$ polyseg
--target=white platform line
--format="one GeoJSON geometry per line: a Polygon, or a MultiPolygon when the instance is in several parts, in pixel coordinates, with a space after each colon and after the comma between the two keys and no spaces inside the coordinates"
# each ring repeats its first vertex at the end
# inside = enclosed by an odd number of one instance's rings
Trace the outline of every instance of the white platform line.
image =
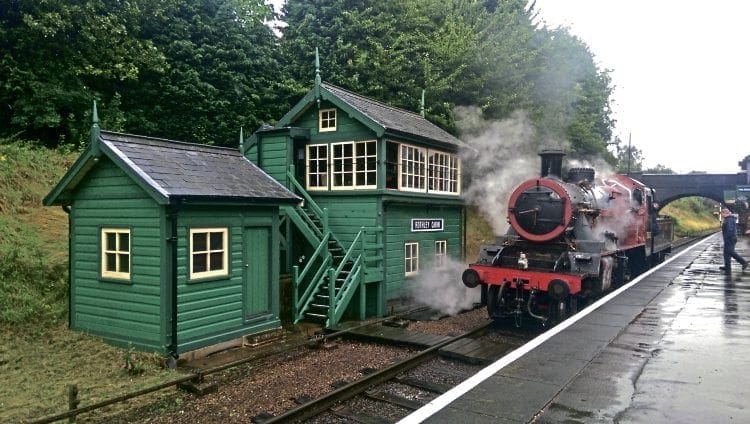
{"type": "Polygon", "coordinates": [[[434,399],[401,420],[397,424],[413,424],[420,423],[445,407],[508,365],[529,352],[552,337],[559,333],[594,311],[607,302],[669,263],[706,242],[713,237],[708,237],[693,246],[677,254],[658,266],[648,271],[609,294],[546,332],[540,335],[491,364],[460,384],[434,399]]]}

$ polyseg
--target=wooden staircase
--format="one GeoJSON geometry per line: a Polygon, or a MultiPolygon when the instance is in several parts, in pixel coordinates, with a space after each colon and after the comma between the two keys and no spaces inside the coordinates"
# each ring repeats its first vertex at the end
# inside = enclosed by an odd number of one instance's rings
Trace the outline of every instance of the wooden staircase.
{"type": "MultiPolygon", "coordinates": [[[[382,251],[382,244],[366,242],[374,233],[376,241],[382,237],[382,228],[367,230],[363,227],[347,249],[329,229],[327,210],[319,207],[294,177],[294,169],[290,167],[288,173],[291,189],[304,199],[304,206],[288,206],[283,209],[286,217],[315,249],[301,271],[299,266],[292,267],[293,293],[293,320],[295,324],[302,321],[319,323],[328,329],[338,324],[358,289],[363,293],[367,272],[366,264],[382,260],[382,255],[367,255],[373,251],[382,251]]],[[[364,307],[363,296],[360,308],[364,307]]],[[[382,273],[378,278],[382,280],[382,273]]]]}

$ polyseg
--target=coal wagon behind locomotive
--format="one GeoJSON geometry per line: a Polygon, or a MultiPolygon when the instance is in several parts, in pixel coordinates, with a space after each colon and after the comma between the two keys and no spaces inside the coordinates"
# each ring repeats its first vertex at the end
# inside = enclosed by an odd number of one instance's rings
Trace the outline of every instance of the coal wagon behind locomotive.
{"type": "Polygon", "coordinates": [[[479,259],[465,270],[462,276],[463,283],[469,287],[481,286],[490,316],[496,319],[511,317],[520,325],[522,317],[532,317],[544,323],[558,321],[577,311],[580,305],[643,272],[671,252],[672,223],[669,218],[657,216],[654,190],[627,176],[617,174],[601,179],[596,178],[592,168],[571,168],[566,179],[562,179],[562,159],[565,153],[556,151],[542,151],[542,176],[522,182],[509,197],[507,217],[510,227],[506,235],[498,237],[495,244],[482,246],[479,259]]]}

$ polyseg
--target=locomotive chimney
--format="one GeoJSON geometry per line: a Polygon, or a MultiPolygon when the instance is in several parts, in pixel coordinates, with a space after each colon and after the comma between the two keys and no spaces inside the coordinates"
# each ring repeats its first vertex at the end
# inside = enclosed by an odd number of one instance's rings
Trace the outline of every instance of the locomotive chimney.
{"type": "Polygon", "coordinates": [[[539,155],[541,158],[541,177],[546,177],[552,175],[562,180],[562,159],[565,154],[562,150],[543,150],[539,155]]]}

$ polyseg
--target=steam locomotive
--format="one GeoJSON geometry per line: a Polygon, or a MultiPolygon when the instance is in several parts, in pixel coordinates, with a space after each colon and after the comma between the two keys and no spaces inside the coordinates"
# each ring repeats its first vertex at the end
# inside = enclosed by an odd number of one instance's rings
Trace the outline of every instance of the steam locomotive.
{"type": "Polygon", "coordinates": [[[511,318],[520,326],[524,317],[531,317],[544,324],[550,324],[564,319],[594,298],[620,285],[663,260],[671,252],[672,230],[671,218],[658,216],[654,190],[627,176],[616,174],[603,179],[595,179],[595,171],[590,168],[570,168],[566,179],[562,180],[563,151],[547,150],[541,153],[541,176],[521,183],[510,195],[507,217],[510,227],[506,234],[497,238],[495,244],[482,246],[479,259],[463,272],[462,281],[468,288],[482,286],[482,299],[486,304],[490,317],[496,320],[511,318]]]}

